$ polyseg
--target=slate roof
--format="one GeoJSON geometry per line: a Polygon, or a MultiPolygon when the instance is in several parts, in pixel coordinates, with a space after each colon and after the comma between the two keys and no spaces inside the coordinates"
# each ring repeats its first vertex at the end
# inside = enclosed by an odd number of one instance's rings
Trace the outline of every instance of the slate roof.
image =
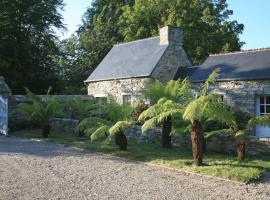
{"type": "Polygon", "coordinates": [[[243,51],[233,53],[212,55],[201,65],[197,66],[197,70],[195,72],[193,69],[189,68],[187,73],[192,73],[191,78],[191,82],[202,82],[206,80],[213,70],[217,68],[217,67],[221,68],[221,72],[218,80],[251,80],[266,79],[270,79],[270,48],[262,49],[243,51]]]}
{"type": "Polygon", "coordinates": [[[169,45],[160,45],[160,37],[154,37],[150,38],[122,44],[115,45],[98,66],[85,82],[89,82],[96,81],[117,79],[124,78],[145,77],[149,77],[169,45]]]}

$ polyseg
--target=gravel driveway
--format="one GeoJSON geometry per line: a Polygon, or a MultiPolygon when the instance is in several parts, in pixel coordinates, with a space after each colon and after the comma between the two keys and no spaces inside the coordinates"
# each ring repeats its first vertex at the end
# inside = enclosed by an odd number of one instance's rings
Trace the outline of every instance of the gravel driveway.
{"type": "Polygon", "coordinates": [[[85,151],[73,148],[66,148],[61,145],[15,138],[13,137],[7,138],[0,136],[0,199],[7,200],[13,200],[18,199],[22,200],[41,199],[46,199],[50,200],[57,199],[138,199],[228,199],[270,199],[270,190],[269,177],[265,177],[263,182],[259,184],[244,185],[196,175],[189,174],[153,166],[138,162],[131,162],[112,156],[93,153],[88,153],[85,151]]]}

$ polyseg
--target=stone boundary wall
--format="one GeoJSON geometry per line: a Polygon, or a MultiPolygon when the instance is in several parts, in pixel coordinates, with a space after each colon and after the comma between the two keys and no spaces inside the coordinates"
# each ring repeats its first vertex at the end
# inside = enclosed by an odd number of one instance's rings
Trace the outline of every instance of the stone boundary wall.
{"type": "MultiPolygon", "coordinates": [[[[236,154],[237,143],[232,135],[224,135],[212,138],[206,141],[206,152],[216,152],[221,153],[236,154]]],[[[156,143],[161,143],[162,139],[162,128],[154,128],[150,129],[143,134],[142,135],[141,126],[135,125],[127,130],[127,135],[128,139],[133,139],[139,142],[156,143]]],[[[270,155],[270,138],[259,138],[252,136],[248,136],[246,143],[246,151],[247,155],[255,156],[262,155],[270,155]]],[[[180,135],[172,136],[172,142],[173,146],[184,148],[191,149],[191,138],[189,134],[187,135],[180,135]]]]}
{"type": "MultiPolygon", "coordinates": [[[[28,126],[31,126],[26,119],[25,114],[18,110],[16,107],[19,103],[22,103],[29,102],[25,95],[12,95],[10,96],[9,97],[9,127],[10,131],[22,129],[27,128],[32,128],[28,126]]],[[[85,101],[89,101],[93,100],[93,97],[88,95],[51,95],[49,96],[54,97],[60,101],[76,99],[77,98],[83,99],[81,100],[85,101]]],[[[49,97],[46,95],[38,95],[39,97],[44,98],[49,97]]],[[[70,118],[71,114],[67,113],[67,117],[64,118],[70,118]]]]}
{"type": "MultiPolygon", "coordinates": [[[[139,142],[153,143],[157,143],[161,144],[162,140],[162,128],[158,127],[149,129],[143,134],[142,135],[141,126],[137,125],[135,125],[133,126],[127,130],[127,138],[136,140],[139,142]]],[[[172,136],[172,145],[175,146],[191,149],[191,142],[190,135],[178,135],[176,136],[172,136]]]]}
{"type": "Polygon", "coordinates": [[[50,125],[53,131],[57,131],[65,133],[73,133],[76,126],[78,125],[79,121],[79,120],[70,119],[56,118],[52,118],[49,120],[50,124],[50,125]]]}

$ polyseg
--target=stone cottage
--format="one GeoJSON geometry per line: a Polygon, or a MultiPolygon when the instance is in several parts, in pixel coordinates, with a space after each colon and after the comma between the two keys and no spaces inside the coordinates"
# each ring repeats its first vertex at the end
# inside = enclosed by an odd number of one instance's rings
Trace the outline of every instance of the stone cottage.
{"type": "MultiPolygon", "coordinates": [[[[265,49],[260,49],[243,51],[223,54],[210,55],[208,59],[201,65],[192,67],[179,69],[175,78],[190,77],[194,91],[198,90],[199,86],[206,80],[213,70],[219,67],[221,71],[216,87],[210,88],[216,93],[222,95],[224,103],[233,107],[235,107],[247,113],[252,116],[270,114],[270,47],[265,49]]],[[[256,137],[270,137],[270,127],[256,127],[256,137]]]]}
{"type": "MultiPolygon", "coordinates": [[[[189,77],[191,81],[195,93],[200,86],[216,68],[220,68],[221,70],[217,85],[211,89],[218,94],[222,95],[224,103],[238,108],[252,116],[259,115],[270,114],[270,48],[211,55],[204,63],[198,66],[193,66],[191,61],[183,48],[183,33],[179,28],[168,26],[160,29],[160,36],[117,45],[115,45],[96,69],[85,82],[88,87],[88,94],[94,96],[100,101],[106,101],[109,94],[113,95],[116,99],[118,103],[131,103],[138,99],[141,90],[148,81],[159,80],[164,83],[170,80],[189,77]]],[[[270,127],[256,127],[256,137],[270,137],[270,127]]]]}
{"type": "Polygon", "coordinates": [[[131,103],[137,100],[140,94],[140,90],[144,87],[145,83],[155,80],[159,80],[162,82],[166,82],[173,79],[179,67],[191,67],[192,64],[183,47],[183,33],[179,28],[168,26],[160,29],[160,36],[144,39],[122,44],[114,45],[112,49],[85,82],[88,88],[88,94],[97,98],[97,100],[101,102],[106,100],[109,94],[114,96],[118,103],[131,103]]]}

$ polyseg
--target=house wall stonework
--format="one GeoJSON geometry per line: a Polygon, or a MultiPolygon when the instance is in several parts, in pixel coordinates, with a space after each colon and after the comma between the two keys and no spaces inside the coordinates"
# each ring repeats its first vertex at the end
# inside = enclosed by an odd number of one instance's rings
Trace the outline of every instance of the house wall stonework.
{"type": "Polygon", "coordinates": [[[116,101],[121,104],[122,103],[122,99],[124,94],[130,94],[132,97],[131,101],[134,102],[139,99],[141,90],[145,85],[147,83],[152,81],[154,79],[148,78],[132,78],[128,79],[108,80],[105,81],[91,82],[88,83],[88,95],[92,95],[95,96],[97,95],[106,96],[110,94],[113,95],[116,101]]]}
{"type": "Polygon", "coordinates": [[[188,67],[192,66],[192,64],[187,55],[183,47],[183,33],[179,28],[169,27],[165,27],[161,29],[160,30],[160,44],[169,44],[169,45],[164,54],[157,65],[152,74],[151,77],[165,83],[173,79],[179,67],[188,67]]]}
{"type": "MultiPolygon", "coordinates": [[[[270,93],[270,80],[254,80],[250,81],[225,81],[217,82],[215,87],[210,87],[210,90],[216,93],[223,95],[223,100],[226,105],[237,108],[250,115],[253,116],[256,114],[256,97],[259,95],[269,95],[270,93]]],[[[201,84],[199,83],[193,83],[192,86],[194,92],[197,93],[201,90],[200,89],[201,84]]]]}

